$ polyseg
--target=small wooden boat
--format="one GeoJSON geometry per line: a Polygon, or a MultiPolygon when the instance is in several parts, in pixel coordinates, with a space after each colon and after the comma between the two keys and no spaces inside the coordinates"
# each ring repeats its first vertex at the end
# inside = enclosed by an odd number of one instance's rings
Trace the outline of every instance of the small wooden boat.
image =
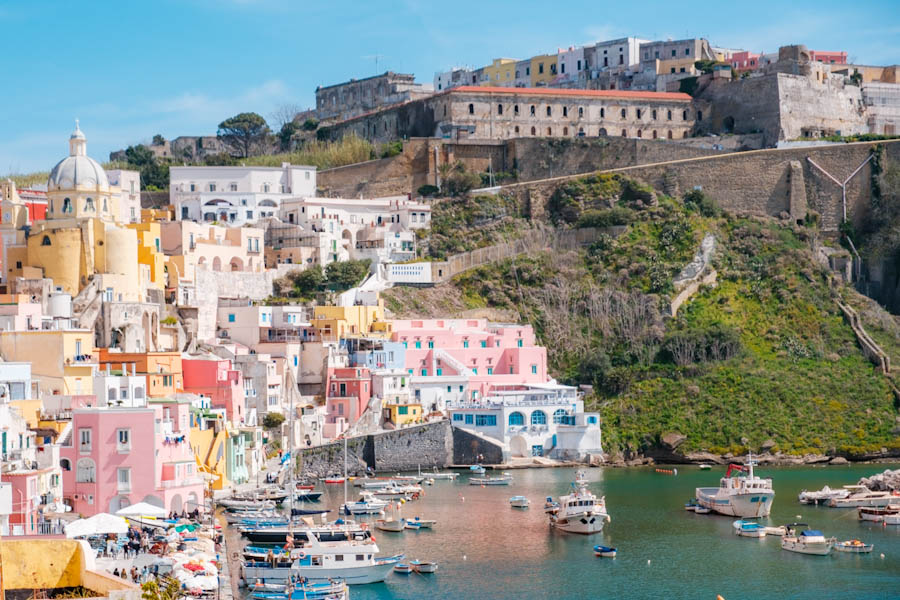
{"type": "Polygon", "coordinates": [[[767,535],[772,535],[780,537],[784,536],[786,533],[786,526],[776,526],[774,527],[768,526],[764,528],[767,535]]]}
{"type": "Polygon", "coordinates": [[[454,480],[458,478],[459,474],[455,472],[438,472],[436,471],[428,476],[435,480],[454,480]]]}
{"type": "Polygon", "coordinates": [[[701,506],[698,505],[694,510],[695,514],[708,514],[712,511],[709,508],[701,506]]]}
{"type": "Polygon", "coordinates": [[[431,529],[436,525],[437,521],[432,519],[420,519],[418,516],[414,518],[413,522],[417,524],[420,528],[431,529]]]}
{"type": "Polygon", "coordinates": [[[685,503],[684,507],[686,511],[695,511],[698,506],[699,506],[698,502],[696,498],[692,498],[686,503],[685,503]]]}
{"type": "Polygon", "coordinates": [[[401,574],[410,574],[413,569],[410,564],[404,563],[399,563],[394,566],[394,572],[401,574]]]}
{"type": "Polygon", "coordinates": [[[614,558],[617,552],[615,547],[609,547],[598,545],[593,548],[595,556],[600,557],[605,557],[614,558]]]}
{"type": "Polygon", "coordinates": [[[375,527],[380,530],[391,532],[402,532],[405,527],[405,519],[377,519],[375,522],[375,527]]]}
{"type": "Polygon", "coordinates": [[[514,496],[509,499],[509,503],[511,507],[520,508],[529,508],[530,502],[528,498],[524,496],[514,496]]]}
{"type": "Polygon", "coordinates": [[[487,477],[473,477],[469,479],[469,485],[480,485],[484,486],[493,485],[510,485],[513,479],[511,475],[505,474],[498,477],[489,476],[487,477]]]}
{"type": "Polygon", "coordinates": [[[418,531],[421,527],[421,525],[415,521],[405,520],[404,527],[405,525],[405,529],[414,530],[418,531]]]}
{"type": "Polygon", "coordinates": [[[834,551],[849,553],[871,553],[875,544],[866,544],[858,540],[849,540],[840,542],[834,544],[834,551]]]}
{"type": "Polygon", "coordinates": [[[438,568],[438,564],[434,562],[426,561],[412,560],[409,564],[415,572],[420,573],[435,573],[438,568]]]}

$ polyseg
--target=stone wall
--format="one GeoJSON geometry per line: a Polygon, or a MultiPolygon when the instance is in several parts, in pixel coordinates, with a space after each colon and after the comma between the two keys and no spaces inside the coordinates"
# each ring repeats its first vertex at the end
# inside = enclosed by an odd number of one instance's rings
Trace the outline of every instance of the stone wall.
{"type": "Polygon", "coordinates": [[[197,334],[197,339],[202,341],[211,339],[215,336],[218,301],[220,297],[231,298],[247,298],[251,300],[262,300],[272,295],[273,283],[278,274],[274,271],[256,272],[228,272],[197,268],[195,272],[196,298],[195,303],[198,309],[197,334]]]}
{"type": "MultiPolygon", "coordinates": [[[[809,157],[838,180],[843,180],[867,159],[876,142],[837,144],[825,147],[761,150],[682,160],[604,171],[618,173],[641,180],[657,188],[678,195],[698,187],[716,200],[720,207],[732,213],[762,216],[779,216],[785,212],[795,219],[802,219],[802,205],[820,214],[820,225],[825,231],[836,232],[843,216],[841,188],[810,164],[809,157]],[[804,182],[803,186],[794,185],[800,172],[804,182]]],[[[553,179],[504,186],[503,193],[514,194],[533,219],[543,219],[547,202],[557,186],[574,177],[558,177],[553,179]]],[[[849,218],[858,226],[862,224],[870,202],[871,167],[866,164],[847,186],[847,210],[849,218]]],[[[900,141],[882,142],[888,160],[900,160],[900,141]]]]}
{"type": "Polygon", "coordinates": [[[452,428],[453,454],[453,464],[462,465],[470,465],[479,463],[486,464],[501,464],[506,462],[502,445],[496,440],[479,436],[459,428],[452,428]]]}

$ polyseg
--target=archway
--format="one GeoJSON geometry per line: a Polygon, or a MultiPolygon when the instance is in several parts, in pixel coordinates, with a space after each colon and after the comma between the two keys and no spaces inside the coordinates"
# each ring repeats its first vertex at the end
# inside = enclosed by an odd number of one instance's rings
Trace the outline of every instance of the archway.
{"type": "Polygon", "coordinates": [[[515,456],[522,457],[530,455],[530,453],[527,441],[523,435],[516,435],[511,438],[509,443],[510,447],[510,455],[515,456]]]}
{"type": "Polygon", "coordinates": [[[181,512],[184,508],[183,500],[180,494],[175,494],[170,501],[170,512],[181,512]]]}
{"type": "Polygon", "coordinates": [[[212,264],[212,270],[217,272],[221,270],[221,260],[219,257],[215,257],[212,264]]]}
{"type": "Polygon", "coordinates": [[[341,237],[344,245],[345,246],[353,247],[353,234],[348,230],[346,229],[342,231],[341,237]]]}
{"type": "Polygon", "coordinates": [[[161,508],[165,508],[165,505],[162,499],[154,495],[146,495],[142,501],[157,507],[161,508]]]}
{"type": "Polygon", "coordinates": [[[198,260],[197,265],[205,267],[207,263],[207,261],[205,257],[201,256],[198,260]]]}
{"type": "Polygon", "coordinates": [[[727,116],[723,121],[723,129],[725,133],[733,133],[735,124],[735,119],[731,116],[727,116]]]}
{"type": "Polygon", "coordinates": [[[243,261],[238,257],[234,257],[230,262],[230,271],[243,271],[243,261]]]}
{"type": "Polygon", "coordinates": [[[123,495],[118,495],[111,498],[109,504],[109,513],[114,514],[118,511],[128,506],[131,504],[127,496],[123,495]]]}
{"type": "Polygon", "coordinates": [[[186,506],[186,510],[191,511],[198,508],[201,508],[201,504],[199,502],[197,494],[191,491],[188,495],[186,506]]]}

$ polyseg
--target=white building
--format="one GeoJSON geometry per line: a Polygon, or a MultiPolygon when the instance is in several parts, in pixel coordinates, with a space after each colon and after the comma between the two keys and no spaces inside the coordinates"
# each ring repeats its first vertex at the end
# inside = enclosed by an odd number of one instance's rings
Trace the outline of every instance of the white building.
{"type": "Polygon", "coordinates": [[[421,284],[425,285],[433,283],[432,274],[432,262],[413,262],[415,263],[395,264],[386,265],[385,275],[384,276],[386,280],[392,283],[421,284]]]}
{"type": "Polygon", "coordinates": [[[554,86],[568,87],[573,85],[579,81],[580,75],[585,69],[585,48],[572,46],[567,49],[558,51],[557,61],[558,67],[558,74],[553,83],[554,86]]]}
{"type": "Polygon", "coordinates": [[[585,49],[585,57],[589,71],[589,79],[595,79],[600,72],[622,73],[629,70],[633,72],[638,70],[640,61],[640,46],[650,41],[642,39],[630,37],[599,42],[585,49]]]}
{"type": "Polygon", "coordinates": [[[97,407],[103,407],[108,406],[115,407],[119,406],[133,408],[146,407],[146,375],[136,375],[136,364],[132,362],[130,375],[127,366],[123,363],[120,370],[113,370],[110,363],[106,363],[106,370],[96,371],[93,376],[93,388],[97,401],[97,407]]]}
{"type": "Polygon", "coordinates": [[[433,88],[435,92],[441,92],[455,87],[469,85],[476,85],[477,83],[473,78],[473,73],[472,69],[465,67],[455,67],[447,71],[434,73],[433,88]]]}
{"type": "Polygon", "coordinates": [[[141,223],[140,182],[140,175],[138,171],[116,169],[105,171],[111,186],[118,186],[119,190],[118,212],[114,219],[120,223],[141,223]]]}
{"type": "Polygon", "coordinates": [[[450,405],[451,422],[453,426],[470,430],[501,442],[510,456],[547,456],[563,459],[579,459],[590,453],[602,454],[602,440],[599,414],[584,412],[583,401],[574,387],[549,383],[495,388],[490,396],[478,401],[458,401],[450,405]]]}
{"type": "Polygon", "coordinates": [[[170,200],[175,208],[176,220],[217,221],[238,226],[256,221],[261,218],[276,216],[283,199],[299,196],[316,196],[316,167],[293,165],[284,162],[282,167],[253,167],[233,166],[211,167],[170,167],[170,200]]]}

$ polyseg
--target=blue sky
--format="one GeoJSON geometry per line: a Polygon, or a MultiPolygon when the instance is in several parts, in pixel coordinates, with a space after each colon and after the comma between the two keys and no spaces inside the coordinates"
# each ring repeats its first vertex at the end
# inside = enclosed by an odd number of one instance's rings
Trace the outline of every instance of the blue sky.
{"type": "Polygon", "coordinates": [[[761,0],[748,3],[699,3],[692,9],[687,2],[569,1],[563,3],[495,0],[321,2],[305,0],[0,0],[0,64],[4,82],[0,103],[0,173],[47,170],[67,152],[67,139],[76,117],[81,119],[91,157],[105,161],[110,150],[148,141],[156,132],[166,136],[214,134],[218,123],[237,112],[255,111],[268,118],[280,105],[313,106],[315,87],[373,74],[387,69],[415,73],[419,81],[430,82],[435,71],[458,65],[481,66],[500,56],[523,58],[561,47],[631,35],[654,39],[706,36],[714,45],[769,52],[786,43],[803,43],[815,50],[845,50],[860,64],[892,64],[900,62],[900,9],[896,0],[854,2],[761,0]]]}

